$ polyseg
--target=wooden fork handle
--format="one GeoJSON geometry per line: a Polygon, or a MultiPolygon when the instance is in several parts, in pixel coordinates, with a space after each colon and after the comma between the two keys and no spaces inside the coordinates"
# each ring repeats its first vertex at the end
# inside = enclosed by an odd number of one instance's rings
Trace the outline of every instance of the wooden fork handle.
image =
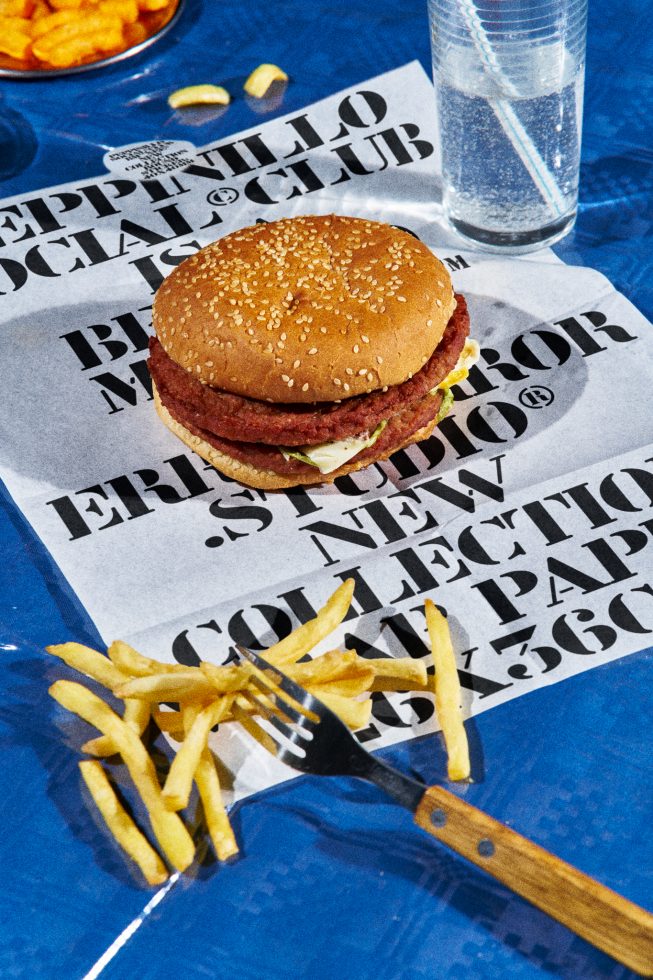
{"type": "Polygon", "coordinates": [[[619,895],[496,820],[440,787],[431,787],[426,792],[416,811],[415,820],[426,831],[585,939],[633,970],[645,976],[653,976],[653,915],[619,895]]]}

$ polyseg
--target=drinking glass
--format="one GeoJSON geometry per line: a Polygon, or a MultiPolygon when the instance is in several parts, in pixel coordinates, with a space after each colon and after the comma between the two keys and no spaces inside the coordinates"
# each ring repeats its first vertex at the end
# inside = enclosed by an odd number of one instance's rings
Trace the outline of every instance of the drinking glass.
{"type": "Polygon", "coordinates": [[[560,240],[573,226],[577,212],[587,14],[586,0],[428,0],[432,55],[443,184],[443,211],[448,224],[465,238],[487,250],[501,252],[527,252],[560,240]]]}

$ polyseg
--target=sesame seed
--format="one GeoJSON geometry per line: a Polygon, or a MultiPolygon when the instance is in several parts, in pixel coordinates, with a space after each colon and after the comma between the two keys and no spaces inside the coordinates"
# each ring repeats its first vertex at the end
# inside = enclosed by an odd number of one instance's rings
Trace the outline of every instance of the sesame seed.
{"type": "Polygon", "coordinates": [[[438,307],[442,307],[442,302],[440,299],[436,299],[436,304],[438,307]]]}
{"type": "Polygon", "coordinates": [[[280,379],[286,383],[289,382],[290,379],[288,375],[286,374],[282,374],[280,379]]]}
{"type": "Polygon", "coordinates": [[[319,348],[313,347],[309,349],[308,353],[309,355],[313,355],[317,354],[319,348]]]}
{"type": "Polygon", "coordinates": [[[334,378],[333,381],[334,385],[339,386],[343,385],[342,384],[341,380],[338,378],[334,378]]]}
{"type": "Polygon", "coordinates": [[[358,354],[360,349],[358,344],[355,344],[353,347],[353,352],[356,354],[358,354]]]}
{"type": "Polygon", "coordinates": [[[302,391],[304,392],[308,390],[309,386],[308,383],[305,383],[302,387],[302,391]]]}
{"type": "Polygon", "coordinates": [[[432,319],[428,319],[426,322],[426,326],[429,327],[433,326],[432,325],[432,319]]]}
{"type": "Polygon", "coordinates": [[[364,343],[369,343],[369,337],[365,335],[361,335],[361,339],[363,342],[364,343]]]}
{"type": "Polygon", "coordinates": [[[397,296],[397,301],[400,302],[404,303],[406,302],[406,298],[402,296],[397,296]]]}
{"type": "Polygon", "coordinates": [[[293,368],[297,368],[299,367],[301,363],[300,359],[296,359],[293,364],[293,368]]]}
{"type": "Polygon", "coordinates": [[[383,359],[381,356],[377,355],[376,360],[378,364],[382,364],[383,363],[383,359]]]}

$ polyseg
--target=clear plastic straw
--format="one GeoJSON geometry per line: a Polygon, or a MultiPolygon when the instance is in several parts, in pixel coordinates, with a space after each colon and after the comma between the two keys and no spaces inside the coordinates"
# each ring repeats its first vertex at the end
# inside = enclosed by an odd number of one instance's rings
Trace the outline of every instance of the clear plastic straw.
{"type": "MultiPolygon", "coordinates": [[[[542,197],[556,217],[560,217],[567,211],[567,205],[554,177],[518,117],[510,102],[504,99],[487,99],[506,135],[540,193],[542,197]]],[[[519,96],[519,91],[506,76],[493,49],[474,4],[468,0],[460,0],[460,10],[482,63],[489,75],[496,81],[498,88],[508,96],[519,96]]]]}

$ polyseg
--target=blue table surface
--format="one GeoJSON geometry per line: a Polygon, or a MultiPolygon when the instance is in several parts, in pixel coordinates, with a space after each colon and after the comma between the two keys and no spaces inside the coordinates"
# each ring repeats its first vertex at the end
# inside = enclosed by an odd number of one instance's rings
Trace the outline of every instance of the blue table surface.
{"type": "MultiPolygon", "coordinates": [[[[625,978],[634,975],[433,842],[413,826],[410,816],[371,788],[343,780],[300,779],[237,806],[233,822],[244,852],[238,861],[221,867],[207,857],[152,908],[151,896],[89,815],[75,767],[82,726],[66,728],[46,689],[56,674],[40,648],[66,635],[91,644],[100,642],[92,623],[19,513],[6,497],[0,509],[1,696],[0,701],[0,977],[83,977],[131,923],[134,932],[103,959],[102,977],[349,978],[353,980],[537,977],[625,978]]],[[[427,18],[424,2],[296,0],[189,0],[177,27],[150,51],[108,69],[43,82],[0,80],[0,195],[8,196],[101,173],[105,147],[160,136],[212,142],[263,121],[243,98],[209,122],[181,121],[165,104],[170,88],[213,78],[236,92],[253,66],[267,60],[282,65],[292,78],[278,115],[417,58],[429,70],[427,18]]],[[[651,809],[651,649],[491,710],[469,723],[478,781],[466,790],[467,799],[653,911],[651,809]]],[[[590,11],[580,212],[576,228],[555,250],[566,262],[600,269],[649,319],[653,317],[653,144],[650,111],[653,92],[653,8],[640,0],[593,0],[590,11]]],[[[439,739],[425,737],[384,754],[429,782],[441,779],[445,756],[439,739]]]]}

